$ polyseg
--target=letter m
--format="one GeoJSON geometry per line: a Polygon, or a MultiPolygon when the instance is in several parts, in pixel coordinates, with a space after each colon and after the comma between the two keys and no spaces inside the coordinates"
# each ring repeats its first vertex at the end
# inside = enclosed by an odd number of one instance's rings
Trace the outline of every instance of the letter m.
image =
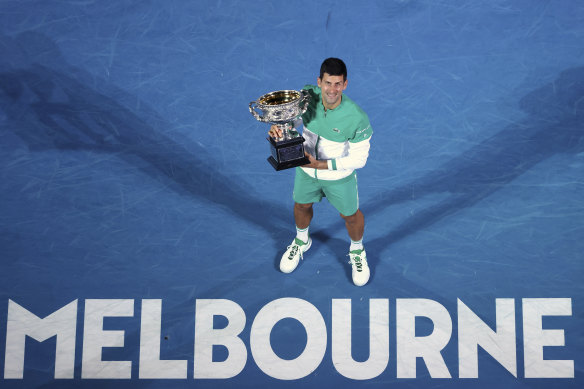
{"type": "Polygon", "coordinates": [[[38,341],[42,342],[56,335],[55,378],[74,378],[75,347],[77,312],[77,299],[43,319],[38,317],[11,300],[9,300],[8,311],[6,341],[5,366],[4,379],[22,379],[24,367],[26,335],[38,341]]]}

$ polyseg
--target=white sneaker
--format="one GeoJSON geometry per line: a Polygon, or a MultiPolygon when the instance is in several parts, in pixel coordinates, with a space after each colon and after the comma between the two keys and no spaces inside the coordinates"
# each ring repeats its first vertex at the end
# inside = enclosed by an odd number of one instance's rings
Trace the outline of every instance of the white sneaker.
{"type": "Polygon", "coordinates": [[[364,249],[360,250],[350,251],[349,255],[350,259],[350,263],[352,266],[352,275],[353,283],[357,286],[361,286],[365,285],[368,281],[370,276],[370,271],[367,262],[366,257],[366,253],[364,249]]]}
{"type": "Polygon", "coordinates": [[[296,237],[292,243],[288,246],[286,251],[283,255],[281,259],[280,266],[280,270],[284,273],[290,273],[295,270],[298,265],[301,258],[303,259],[303,253],[307,251],[311,246],[312,241],[310,237],[307,243],[305,243],[296,237]]]}

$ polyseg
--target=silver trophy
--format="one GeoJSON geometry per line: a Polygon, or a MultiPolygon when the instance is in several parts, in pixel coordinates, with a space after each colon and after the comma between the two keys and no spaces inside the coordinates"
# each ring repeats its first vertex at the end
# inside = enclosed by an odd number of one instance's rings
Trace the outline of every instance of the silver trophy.
{"type": "Polygon", "coordinates": [[[294,121],[306,112],[310,100],[310,96],[307,91],[303,90],[299,91],[291,90],[280,90],[263,95],[255,101],[250,102],[249,107],[250,112],[256,120],[277,125],[282,131],[282,137],[278,138],[268,137],[271,147],[271,155],[267,161],[277,170],[281,170],[303,165],[308,164],[309,160],[305,156],[303,144],[305,140],[294,128],[294,121]]]}

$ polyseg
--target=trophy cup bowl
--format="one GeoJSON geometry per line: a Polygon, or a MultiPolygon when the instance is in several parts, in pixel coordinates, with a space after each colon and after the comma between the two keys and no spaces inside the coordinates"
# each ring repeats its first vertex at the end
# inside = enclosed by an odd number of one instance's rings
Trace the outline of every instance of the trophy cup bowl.
{"type": "Polygon", "coordinates": [[[271,153],[267,160],[277,171],[303,165],[308,164],[309,160],[305,156],[303,144],[305,140],[294,128],[294,121],[306,112],[310,99],[310,95],[304,90],[299,91],[291,90],[281,90],[268,93],[262,96],[255,101],[250,102],[249,107],[250,112],[257,121],[275,124],[282,132],[282,137],[278,138],[274,138],[270,136],[267,138],[270,143],[271,153]]]}

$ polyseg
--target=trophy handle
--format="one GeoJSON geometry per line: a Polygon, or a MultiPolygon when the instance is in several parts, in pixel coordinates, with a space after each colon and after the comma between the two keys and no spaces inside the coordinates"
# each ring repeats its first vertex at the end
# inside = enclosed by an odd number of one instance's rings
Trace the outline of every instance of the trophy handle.
{"type": "Polygon", "coordinates": [[[256,103],[256,101],[253,101],[249,103],[249,109],[250,113],[254,116],[255,119],[259,121],[264,122],[263,117],[260,116],[255,109],[256,103]]]}
{"type": "Polygon", "coordinates": [[[307,90],[303,89],[300,92],[302,96],[301,99],[301,104],[303,104],[302,108],[301,109],[302,114],[304,114],[306,111],[308,107],[308,105],[310,101],[310,96],[307,90]]]}

